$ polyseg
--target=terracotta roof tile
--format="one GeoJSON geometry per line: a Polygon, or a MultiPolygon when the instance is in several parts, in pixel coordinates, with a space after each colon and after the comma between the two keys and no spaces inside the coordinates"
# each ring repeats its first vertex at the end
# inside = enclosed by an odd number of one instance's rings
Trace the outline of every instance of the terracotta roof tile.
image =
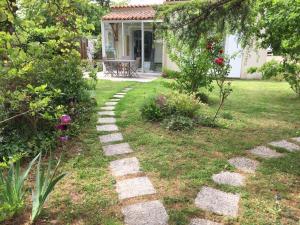
{"type": "Polygon", "coordinates": [[[103,17],[102,19],[105,20],[141,20],[154,19],[156,14],[155,10],[152,6],[148,5],[144,6],[146,5],[140,6],[142,5],[130,5],[132,6],[127,6],[113,7],[111,12],[103,17]]]}

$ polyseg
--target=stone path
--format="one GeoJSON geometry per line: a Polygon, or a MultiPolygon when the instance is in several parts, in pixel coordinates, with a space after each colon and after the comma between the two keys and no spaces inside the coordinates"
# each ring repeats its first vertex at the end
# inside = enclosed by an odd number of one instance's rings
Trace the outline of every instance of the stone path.
{"type": "MultiPolygon", "coordinates": [[[[210,187],[204,186],[197,195],[195,201],[195,205],[203,210],[209,211],[221,215],[233,217],[237,217],[238,215],[240,198],[239,194],[233,193],[229,193],[210,187]]],[[[212,178],[213,181],[218,184],[236,186],[245,186],[245,175],[239,173],[226,171],[221,172],[213,175],[212,178]]],[[[245,157],[235,157],[228,160],[228,163],[235,167],[238,170],[244,173],[254,173],[259,165],[258,161],[245,157]]],[[[245,152],[249,153],[249,154],[262,159],[269,159],[273,158],[284,157],[285,155],[284,153],[280,153],[275,150],[270,148],[266,146],[258,146],[245,152]]],[[[296,143],[294,143],[287,140],[276,141],[268,144],[270,146],[284,149],[290,152],[299,151],[300,149],[300,137],[290,139],[296,143]]],[[[195,218],[191,220],[190,225],[222,225],[216,222],[204,219],[199,218],[195,218]]]]}
{"type": "MultiPolygon", "coordinates": [[[[97,131],[104,133],[99,136],[99,139],[102,145],[105,156],[125,156],[125,158],[121,158],[110,162],[110,166],[109,167],[112,174],[117,180],[116,185],[116,189],[120,201],[127,199],[156,194],[156,190],[150,180],[147,176],[141,176],[141,170],[139,160],[135,157],[129,157],[128,154],[132,154],[133,151],[129,144],[125,142],[122,133],[118,132],[119,128],[116,124],[115,112],[115,108],[121,99],[125,97],[128,91],[129,91],[133,88],[125,88],[122,92],[115,94],[112,99],[105,103],[98,113],[98,125],[96,127],[97,131]],[[131,178],[127,178],[125,177],[131,174],[131,178]]],[[[122,208],[122,212],[125,218],[125,225],[168,225],[168,215],[163,205],[159,200],[149,201],[143,200],[142,202],[123,206],[122,208]]]]}

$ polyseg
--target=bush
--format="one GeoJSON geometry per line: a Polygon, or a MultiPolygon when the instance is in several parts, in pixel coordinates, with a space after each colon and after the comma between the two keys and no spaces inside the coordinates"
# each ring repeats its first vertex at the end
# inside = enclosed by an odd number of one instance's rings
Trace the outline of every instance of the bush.
{"type": "MultiPolygon", "coordinates": [[[[164,116],[163,115],[163,111],[161,105],[158,104],[157,99],[160,97],[158,96],[156,97],[152,97],[147,100],[143,105],[141,109],[141,114],[144,119],[151,121],[160,121],[162,120],[164,116]]],[[[162,97],[164,97],[163,95],[162,97]]]]}
{"type": "Polygon", "coordinates": [[[193,120],[191,118],[183,116],[177,115],[173,115],[163,120],[163,124],[166,129],[174,131],[179,131],[183,130],[192,129],[194,124],[193,120]]]}
{"type": "Polygon", "coordinates": [[[182,94],[175,92],[169,94],[152,97],[145,102],[141,109],[141,113],[143,118],[150,121],[160,121],[172,115],[176,115],[181,116],[192,118],[196,117],[196,111],[200,108],[200,104],[191,96],[184,94],[182,94]]]}
{"type": "Polygon", "coordinates": [[[168,115],[172,115],[174,114],[191,118],[195,118],[197,110],[199,110],[200,106],[199,102],[196,101],[194,97],[189,95],[176,92],[172,92],[172,93],[166,95],[166,106],[163,108],[166,110],[166,114],[168,115]]]}
{"type": "Polygon", "coordinates": [[[203,103],[208,104],[209,100],[209,99],[208,95],[202,92],[200,92],[195,95],[195,96],[199,101],[203,103]]]}
{"type": "Polygon", "coordinates": [[[167,78],[173,79],[178,77],[180,73],[180,72],[172,70],[165,68],[164,68],[162,73],[162,77],[167,78]]]}

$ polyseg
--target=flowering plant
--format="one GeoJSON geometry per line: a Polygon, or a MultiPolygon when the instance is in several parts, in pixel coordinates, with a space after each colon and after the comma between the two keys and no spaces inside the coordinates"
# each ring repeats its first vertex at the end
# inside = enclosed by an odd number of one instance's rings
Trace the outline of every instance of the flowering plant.
{"type": "Polygon", "coordinates": [[[210,40],[207,45],[207,49],[210,54],[211,61],[214,62],[210,71],[210,77],[214,80],[215,80],[217,85],[219,89],[219,95],[220,99],[219,106],[217,110],[213,119],[215,121],[220,111],[229,95],[231,94],[232,90],[231,86],[231,82],[227,81],[228,76],[230,72],[231,67],[230,64],[230,59],[225,55],[223,47],[218,41],[210,40]]]}
{"type": "MultiPolygon", "coordinates": [[[[65,114],[60,117],[60,122],[57,126],[56,124],[56,129],[60,131],[62,134],[66,131],[68,130],[68,126],[70,125],[72,120],[70,116],[65,114]]],[[[59,138],[60,142],[67,142],[69,140],[69,136],[65,135],[61,135],[59,138]]]]}

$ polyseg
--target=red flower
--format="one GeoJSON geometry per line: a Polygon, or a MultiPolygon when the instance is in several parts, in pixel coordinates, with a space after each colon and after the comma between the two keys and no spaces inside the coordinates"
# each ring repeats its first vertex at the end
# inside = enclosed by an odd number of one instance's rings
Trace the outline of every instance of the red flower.
{"type": "Polygon", "coordinates": [[[214,49],[213,48],[213,44],[212,43],[208,43],[207,45],[207,49],[210,50],[214,49]]]}
{"type": "Polygon", "coordinates": [[[223,57],[219,57],[215,59],[214,62],[219,65],[221,66],[224,65],[224,58],[223,57]]]}
{"type": "Polygon", "coordinates": [[[223,54],[224,52],[224,50],[222,49],[218,51],[220,52],[218,53],[223,54]]]}

